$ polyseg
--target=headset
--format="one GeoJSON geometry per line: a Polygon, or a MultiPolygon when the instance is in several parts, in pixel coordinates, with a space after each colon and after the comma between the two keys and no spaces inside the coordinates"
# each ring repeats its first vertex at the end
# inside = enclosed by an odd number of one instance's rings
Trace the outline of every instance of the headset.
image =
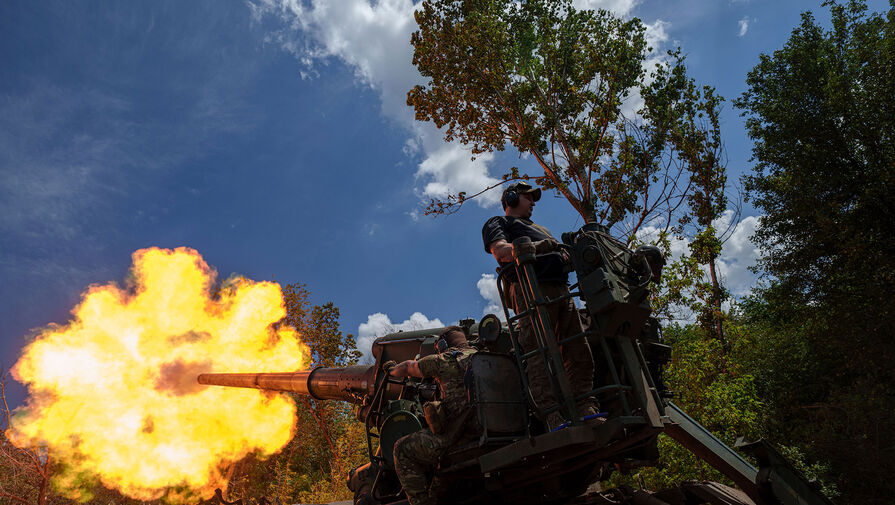
{"type": "Polygon", "coordinates": [[[516,190],[517,186],[518,185],[514,184],[506,188],[503,194],[502,199],[505,209],[506,207],[515,208],[519,203],[519,195],[516,190]]]}

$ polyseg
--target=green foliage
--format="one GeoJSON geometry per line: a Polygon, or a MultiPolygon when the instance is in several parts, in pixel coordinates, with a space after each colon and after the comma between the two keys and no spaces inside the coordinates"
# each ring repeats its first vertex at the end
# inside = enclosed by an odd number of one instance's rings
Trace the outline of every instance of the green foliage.
{"type": "MultiPolygon", "coordinates": [[[[702,299],[699,295],[710,291],[710,286],[707,282],[699,263],[694,256],[685,254],[673,260],[663,268],[661,283],[654,289],[651,304],[655,315],[665,321],[686,320],[691,313],[699,313],[703,307],[702,299]]],[[[665,232],[656,243],[664,252],[666,256],[670,256],[670,243],[669,236],[665,232]]]]}
{"type": "MultiPolygon", "coordinates": [[[[659,229],[660,237],[651,237],[667,247],[670,234],[693,236],[692,256],[671,267],[666,287],[658,302],[667,317],[675,306],[698,312],[701,321],[723,342],[721,303],[727,298],[715,268],[722,242],[711,225],[727,207],[726,180],[719,120],[723,99],[709,86],[700,87],[687,76],[680,50],[669,52],[666,58],[647,69],[653,49],[647,46],[644,24],[638,19],[622,20],[604,10],[576,10],[570,0],[533,0],[519,3],[510,0],[426,0],[415,14],[419,30],[412,35],[413,63],[429,81],[408,92],[408,104],[414,106],[417,120],[428,120],[444,130],[446,141],[457,140],[470,146],[473,154],[504,149],[509,144],[535,158],[544,173],[533,178],[545,189],[556,189],[586,221],[621,226],[629,242],[640,240],[636,232],[646,225],[659,229]],[[639,98],[643,103],[636,112],[631,110],[639,98]]],[[[446,213],[470,198],[465,193],[430,204],[430,213],[446,213]]],[[[503,179],[530,178],[514,168],[503,179]]]]}
{"type": "Polygon", "coordinates": [[[764,407],[757,397],[753,376],[745,371],[735,360],[736,356],[729,357],[724,354],[719,342],[706,331],[694,326],[683,327],[673,326],[665,330],[665,341],[674,348],[672,359],[665,372],[666,381],[677,394],[676,401],[687,407],[686,411],[720,438],[732,444],[737,436],[756,437],[760,410],[764,407]]]}
{"type": "Polygon", "coordinates": [[[778,446],[777,448],[783,457],[793,464],[809,481],[816,481],[821,483],[821,492],[829,498],[833,499],[838,498],[840,494],[835,484],[828,481],[823,480],[823,476],[829,475],[830,469],[829,464],[823,463],[815,463],[811,464],[807,463],[805,454],[797,448],[793,446],[778,446]]]}
{"type": "Polygon", "coordinates": [[[755,173],[744,180],[755,206],[766,212],[754,237],[766,252],[760,265],[771,281],[754,299],[744,304],[740,317],[751,333],[753,354],[747,358],[759,372],[758,387],[767,398],[775,421],[768,426],[801,449],[808,460],[829,462],[826,480],[837,485],[845,503],[887,503],[895,492],[895,484],[890,477],[895,447],[880,434],[895,431],[895,420],[892,416],[895,348],[892,336],[895,325],[895,223],[890,217],[895,209],[895,78],[895,6],[884,15],[868,13],[864,1],[828,2],[833,28],[826,30],[807,12],[783,48],[762,57],[747,79],[748,89],[736,103],[743,110],[754,145],[755,173]]]}
{"type": "MultiPolygon", "coordinates": [[[[626,236],[633,236],[640,226],[660,220],[667,229],[689,194],[688,173],[717,171],[719,142],[711,126],[721,100],[708,88],[699,89],[687,76],[680,51],[670,53],[666,62],[644,69],[652,48],[647,46],[644,25],[639,19],[621,20],[607,11],[576,10],[569,0],[533,0],[521,3],[508,0],[426,0],[415,14],[419,30],[412,35],[413,63],[429,81],[408,92],[408,104],[414,106],[417,120],[428,120],[444,130],[446,141],[457,140],[470,146],[473,154],[504,149],[508,143],[533,157],[544,172],[533,177],[544,189],[556,189],[587,222],[598,221],[610,226],[624,222],[626,236]],[[644,104],[638,112],[627,111],[639,95],[644,104]]],[[[471,198],[464,195],[430,205],[430,212],[440,213],[471,198]]],[[[710,194],[705,198],[715,205],[719,201],[710,194]]]]}
{"type": "Polygon", "coordinates": [[[874,374],[880,372],[870,367],[864,349],[844,335],[832,332],[827,323],[828,314],[818,308],[794,306],[789,300],[780,298],[773,284],[740,304],[729,328],[738,335],[737,359],[745,368],[754,371],[756,389],[766,405],[763,428],[769,440],[785,442],[798,456],[796,463],[805,471],[818,477],[830,496],[842,493],[841,503],[885,503],[889,496],[887,476],[891,468],[891,445],[880,439],[880,434],[893,428],[891,418],[893,395],[890,382],[879,380],[874,374]]]}
{"type": "MultiPolygon", "coordinates": [[[[666,322],[693,320],[694,315],[699,327],[707,331],[726,348],[726,340],[718,327],[726,321],[726,316],[721,309],[721,303],[729,297],[718,276],[712,274],[715,260],[720,254],[723,244],[711,224],[703,230],[697,233],[690,245],[690,254],[682,254],[664,267],[661,282],[656,285],[651,298],[651,305],[656,316],[666,322]]],[[[670,255],[670,245],[669,234],[663,233],[656,242],[666,255],[670,255]]]]}
{"type": "MultiPolygon", "coordinates": [[[[663,376],[666,383],[677,395],[674,402],[726,444],[732,447],[739,436],[757,440],[762,434],[762,424],[765,407],[758,393],[754,376],[744,367],[739,364],[736,352],[724,352],[719,342],[711,332],[694,325],[681,326],[673,325],[665,329],[665,341],[674,347],[672,358],[663,376]]],[[[633,476],[615,475],[610,482],[611,486],[624,483],[636,486],[642,484],[651,489],[665,488],[686,480],[709,480],[727,482],[723,476],[671,439],[663,435],[659,439],[659,466],[642,468],[633,476]]],[[[740,349],[736,344],[732,349],[740,349]]]]}
{"type": "Polygon", "coordinates": [[[895,279],[895,222],[882,218],[895,210],[895,141],[895,23],[891,10],[888,20],[877,14],[868,15],[863,2],[852,1],[844,5],[830,2],[834,29],[826,32],[807,12],[785,46],[770,56],[762,54],[759,64],[748,74],[748,89],[736,103],[745,112],[749,134],[754,140],[755,174],[745,178],[746,187],[756,206],[767,213],[755,237],[769,252],[762,260],[762,268],[779,279],[781,288],[798,294],[806,302],[818,302],[869,274],[890,287],[895,279]]]}
{"type": "Polygon", "coordinates": [[[340,311],[332,302],[311,307],[309,299],[310,293],[303,284],[289,284],[283,287],[283,297],[288,313],[281,323],[291,326],[300,332],[301,340],[310,348],[313,365],[326,367],[355,365],[363,354],[356,348],[356,342],[353,334],[343,335],[339,328],[340,311]]]}

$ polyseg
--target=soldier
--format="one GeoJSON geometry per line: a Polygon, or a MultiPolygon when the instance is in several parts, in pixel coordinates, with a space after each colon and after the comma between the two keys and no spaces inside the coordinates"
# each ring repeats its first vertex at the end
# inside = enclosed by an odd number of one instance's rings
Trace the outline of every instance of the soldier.
{"type": "MultiPolygon", "coordinates": [[[[508,185],[502,196],[502,204],[506,215],[493,217],[486,222],[482,231],[485,251],[493,255],[501,267],[514,262],[512,241],[521,237],[530,237],[537,253],[534,268],[542,294],[548,299],[555,299],[568,294],[568,277],[566,265],[569,261],[568,252],[558,249],[558,243],[545,227],[535,224],[530,220],[535,203],[540,199],[541,191],[524,182],[508,185]]],[[[572,392],[576,397],[593,390],[594,363],[588,342],[583,338],[562,344],[561,351],[565,369],[568,374],[572,392]]],[[[558,403],[548,378],[543,356],[538,354],[528,359],[527,372],[531,393],[538,409],[543,410],[558,403]]],[[[583,331],[579,313],[570,297],[546,306],[555,337],[559,340],[583,331]]],[[[517,314],[525,309],[525,304],[515,272],[511,271],[506,276],[506,289],[511,307],[517,314]]],[[[519,342],[525,352],[535,349],[538,345],[530,319],[525,317],[520,321],[519,342]]],[[[589,416],[597,413],[596,402],[591,396],[578,401],[577,408],[579,416],[589,416]]],[[[543,420],[551,430],[566,421],[560,412],[554,411],[543,420]]]]}
{"type": "Polygon", "coordinates": [[[442,393],[440,402],[430,402],[423,406],[429,429],[419,431],[398,439],[394,447],[395,469],[411,505],[427,505],[436,503],[436,496],[430,496],[430,481],[429,477],[437,467],[440,459],[450,447],[462,440],[477,436],[478,426],[470,416],[464,379],[467,363],[476,350],[469,347],[464,331],[459,326],[451,326],[442,331],[439,336],[444,339],[449,347],[437,354],[427,356],[419,360],[409,360],[392,366],[388,371],[391,376],[399,378],[411,377],[436,379],[442,393]]]}

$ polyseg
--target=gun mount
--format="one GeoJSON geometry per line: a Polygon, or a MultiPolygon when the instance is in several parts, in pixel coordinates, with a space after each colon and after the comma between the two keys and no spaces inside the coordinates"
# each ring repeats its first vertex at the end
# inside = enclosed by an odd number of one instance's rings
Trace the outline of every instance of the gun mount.
{"type": "MultiPolygon", "coordinates": [[[[438,474],[441,503],[535,503],[691,505],[831,505],[827,499],[765,442],[745,444],[740,448],[752,451],[761,465],[759,469],[712,435],[673,404],[661,378],[661,367],[670,357],[670,348],[662,343],[659,322],[652,317],[648,294],[652,277],[660,274],[649,250],[632,251],[598,225],[588,224],[576,232],[563,234],[563,247],[569,252],[578,280],[569,293],[583,302],[584,332],[564,337],[561,343],[581,337],[589,342],[596,367],[593,392],[606,412],[607,422],[592,425],[579,418],[544,305],[550,302],[542,294],[533,270],[534,252],[525,238],[513,243],[516,262],[502,269],[497,280],[507,323],[490,314],[477,323],[469,318],[460,322],[471,345],[481,350],[470,359],[467,372],[469,404],[482,428],[479,440],[455,447],[441,459],[438,474]],[[606,479],[612,471],[655,465],[658,457],[657,436],[664,432],[733,481],[741,490],[710,482],[692,482],[655,493],[623,487],[584,494],[590,484],[606,479]],[[530,397],[525,369],[536,352],[543,355],[558,405],[536,412],[530,397]],[[518,315],[509,310],[502,281],[511,268],[515,271],[525,302],[518,315]],[[518,351],[517,323],[523,317],[530,317],[540,347],[527,353],[518,351]],[[550,432],[537,420],[555,409],[571,422],[550,432]]],[[[393,447],[398,438],[426,427],[422,405],[438,395],[434,384],[423,379],[395,380],[382,370],[382,363],[423,357],[437,352],[437,336],[442,328],[389,334],[373,342],[375,364],[282,373],[234,374],[203,374],[198,379],[201,384],[256,388],[305,394],[321,400],[342,400],[356,405],[357,416],[366,426],[370,462],[349,472],[348,486],[355,494],[355,505],[406,504],[394,470],[393,447]]]]}

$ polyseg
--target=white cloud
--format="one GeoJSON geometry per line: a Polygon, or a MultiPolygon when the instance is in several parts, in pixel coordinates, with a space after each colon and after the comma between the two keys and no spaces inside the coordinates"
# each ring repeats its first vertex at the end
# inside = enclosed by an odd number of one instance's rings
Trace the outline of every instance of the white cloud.
{"type": "MultiPolygon", "coordinates": [[[[669,237],[670,247],[670,255],[666,259],[669,264],[679,259],[689,251],[690,240],[682,237],[674,236],[669,237]]],[[[651,226],[642,226],[637,233],[637,238],[639,242],[656,244],[659,239],[662,228],[651,226]]]]}
{"type": "MultiPolygon", "coordinates": [[[[438,131],[427,123],[418,123],[414,128],[428,157],[419,165],[416,177],[428,181],[421,190],[422,196],[429,198],[445,197],[448,193],[460,191],[475,193],[489,186],[496,184],[498,180],[488,175],[487,165],[493,158],[493,153],[483,153],[477,156],[475,161],[471,161],[471,152],[464,147],[453,143],[449,144],[443,141],[438,131]]],[[[489,191],[477,199],[482,206],[496,205],[501,197],[497,191],[489,191]]]]}
{"type": "Polygon", "coordinates": [[[743,18],[738,21],[739,30],[737,35],[742,38],[747,32],[749,28],[750,20],[748,16],[744,16],[743,18]]]}
{"type": "Polygon", "coordinates": [[[483,315],[488,314],[496,314],[502,321],[506,320],[496,283],[496,275],[487,273],[481,275],[481,277],[477,282],[477,287],[481,296],[485,299],[486,304],[482,312],[483,315]]]}
{"type": "Polygon", "coordinates": [[[655,48],[663,43],[668,41],[669,37],[667,30],[670,25],[668,22],[658,18],[655,22],[646,24],[645,38],[648,46],[654,47],[654,52],[656,52],[655,48]]]}
{"type": "MultiPolygon", "coordinates": [[[[760,255],[760,250],[751,240],[761,217],[751,216],[742,219],[732,228],[731,224],[735,213],[731,210],[726,210],[722,215],[712,223],[719,234],[726,238],[717,265],[722,283],[734,296],[740,297],[748,294],[755,285],[758,278],[748,269],[753,266],[760,255]]],[[[689,246],[691,242],[690,238],[672,237],[670,256],[667,261],[670,263],[689,253],[689,246]]],[[[645,227],[638,231],[638,239],[647,242],[654,242],[658,237],[659,229],[652,227],[645,227]]]]}
{"type": "Polygon", "coordinates": [[[412,157],[417,155],[421,151],[421,146],[418,140],[414,138],[408,138],[405,142],[402,152],[408,157],[412,157]]]}
{"type": "MultiPolygon", "coordinates": [[[[420,194],[422,198],[435,198],[462,191],[473,193],[499,181],[488,175],[488,164],[494,157],[490,154],[482,154],[474,162],[468,149],[457,143],[445,143],[441,132],[431,123],[415,122],[412,108],[406,105],[406,94],[413,86],[425,82],[412,63],[411,33],[417,28],[412,13],[417,8],[411,0],[382,0],[372,3],[368,0],[313,0],[309,3],[298,0],[260,0],[251,6],[255,17],[259,19],[265,14],[276,14],[289,28],[269,34],[269,39],[294,54],[304,67],[307,75],[314,75],[314,65],[335,57],[353,69],[358,80],[379,92],[382,114],[406,128],[413,136],[405,142],[404,153],[410,157],[421,151],[423,158],[416,175],[421,185],[420,194]]],[[[499,200],[499,195],[489,192],[476,201],[483,206],[495,205],[499,200]]]]}
{"type": "MultiPolygon", "coordinates": [[[[750,216],[741,220],[732,231],[723,246],[721,256],[718,263],[718,269],[725,286],[734,296],[743,296],[748,294],[755,285],[757,276],[748,269],[754,266],[761,253],[760,248],[750,240],[760,222],[760,217],[750,216]]],[[[733,216],[733,211],[728,210],[713,224],[720,233],[727,229],[733,216]]]]}
{"type": "MultiPolygon", "coordinates": [[[[649,76],[657,64],[661,64],[667,61],[667,55],[660,49],[669,39],[667,29],[671,24],[658,18],[655,22],[649,24],[645,24],[646,28],[645,35],[647,46],[652,48],[652,52],[648,53],[641,66],[645,71],[645,80],[648,85],[654,80],[649,76]]],[[[621,113],[627,118],[635,118],[637,111],[641,109],[644,105],[644,101],[639,92],[639,89],[631,89],[627,98],[622,102],[621,113]]]]}
{"type": "Polygon", "coordinates": [[[387,314],[377,312],[368,316],[367,322],[359,324],[357,335],[357,347],[365,354],[361,361],[367,363],[372,361],[371,349],[373,341],[377,338],[400,331],[409,331],[441,327],[446,326],[437,318],[431,319],[419,312],[415,312],[405,321],[398,323],[393,323],[387,314]]]}

